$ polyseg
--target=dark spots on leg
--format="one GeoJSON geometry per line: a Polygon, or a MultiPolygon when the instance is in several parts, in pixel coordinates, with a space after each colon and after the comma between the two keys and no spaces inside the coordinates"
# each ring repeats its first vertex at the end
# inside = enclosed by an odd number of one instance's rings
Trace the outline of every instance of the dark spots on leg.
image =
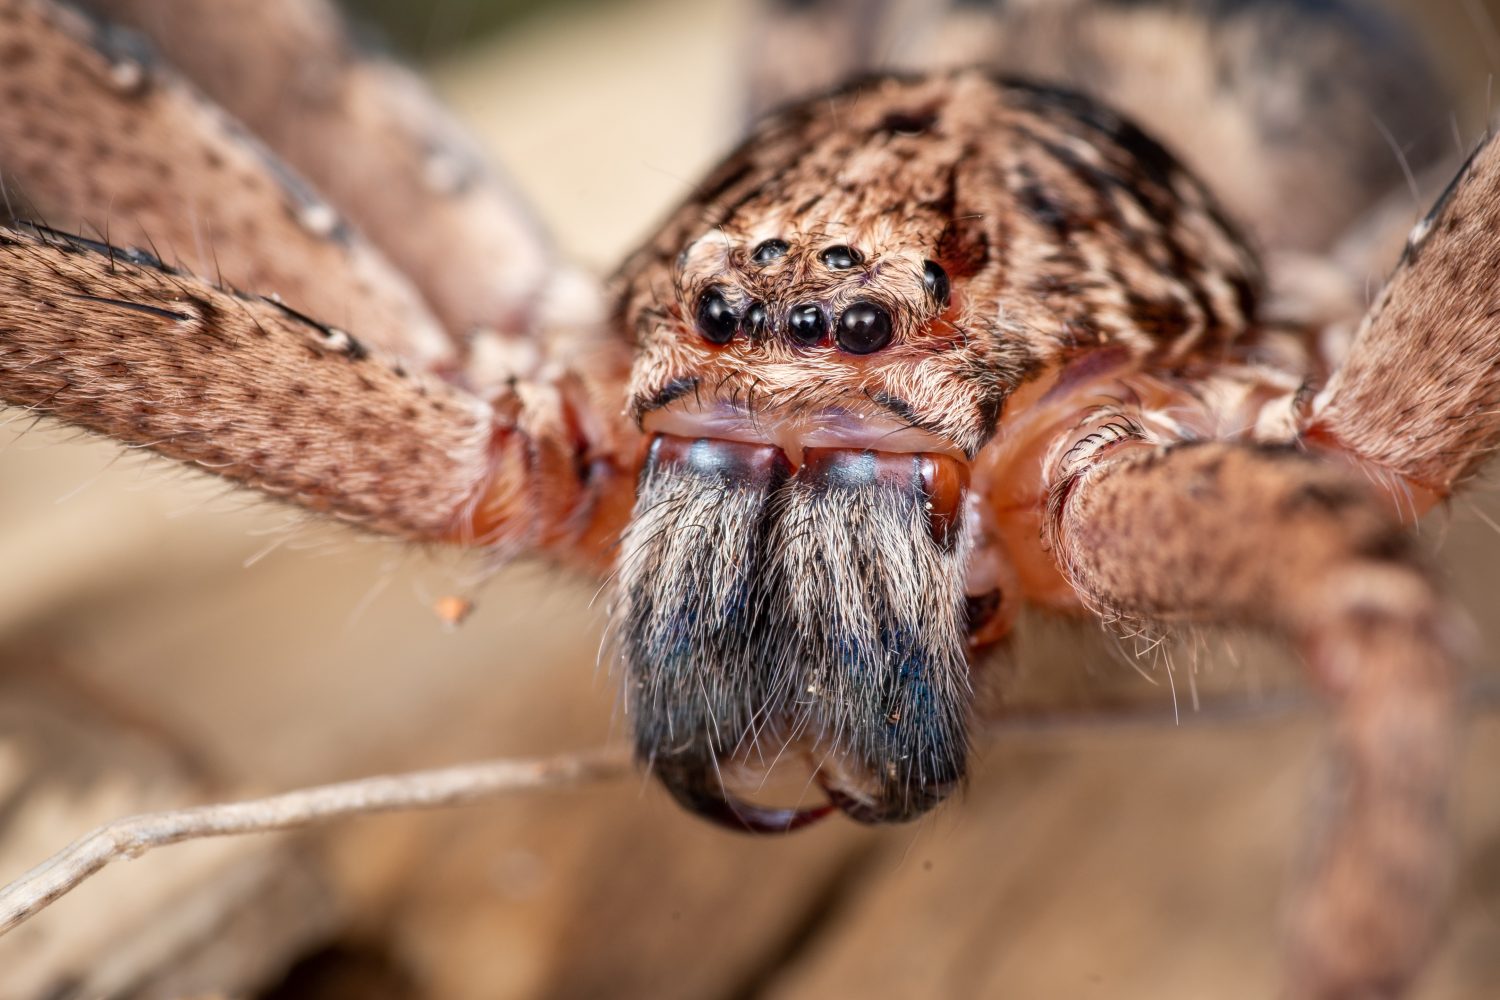
{"type": "Polygon", "coordinates": [[[34,59],[35,53],[31,46],[23,40],[14,39],[0,44],[0,66],[4,66],[7,72],[16,72],[34,59]]]}
{"type": "Polygon", "coordinates": [[[1359,542],[1354,549],[1356,555],[1362,557],[1381,562],[1394,562],[1410,560],[1412,551],[1412,543],[1410,537],[1402,530],[1386,530],[1377,532],[1359,542]]]}
{"type": "Polygon", "coordinates": [[[110,308],[138,313],[176,322],[187,322],[194,317],[184,313],[138,302],[84,294],[70,296],[81,301],[86,301],[110,308]]]}
{"type": "Polygon", "coordinates": [[[1289,517],[1310,511],[1337,517],[1368,502],[1368,498],[1351,485],[1340,483],[1314,483],[1300,484],[1283,498],[1277,508],[1280,516],[1289,517]]]}

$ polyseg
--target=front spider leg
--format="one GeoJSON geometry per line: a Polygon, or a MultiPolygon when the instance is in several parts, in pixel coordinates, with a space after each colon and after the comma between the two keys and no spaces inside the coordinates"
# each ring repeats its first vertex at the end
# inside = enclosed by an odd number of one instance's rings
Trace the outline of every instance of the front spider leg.
{"type": "Polygon", "coordinates": [[[205,469],[236,483],[381,533],[416,541],[556,552],[598,566],[628,514],[633,495],[631,442],[612,432],[596,414],[609,411],[611,341],[576,353],[573,371],[514,383],[485,400],[371,350],[353,336],[272,299],[229,292],[135,252],[51,233],[0,229],[0,400],[205,469]]]}
{"type": "Polygon", "coordinates": [[[1469,641],[1466,625],[1446,603],[1401,528],[1360,476],[1289,449],[1219,442],[1153,447],[1131,442],[1100,452],[1093,463],[1059,470],[1046,521],[1053,554],[1078,593],[1105,617],[1162,622],[1247,624],[1275,630],[1296,644],[1331,716],[1332,787],[1320,805],[1320,823],[1291,917],[1291,995],[1300,998],[1397,997],[1418,970],[1433,940],[1446,888],[1450,836],[1449,797],[1458,729],[1455,678],[1469,641]]]}

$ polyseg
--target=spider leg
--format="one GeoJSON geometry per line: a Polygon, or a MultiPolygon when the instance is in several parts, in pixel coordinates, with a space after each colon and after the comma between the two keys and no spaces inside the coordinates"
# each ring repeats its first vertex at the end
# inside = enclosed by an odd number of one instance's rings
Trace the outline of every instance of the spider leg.
{"type": "Polygon", "coordinates": [[[257,141],[158,61],[132,37],[66,6],[42,0],[0,0],[0,28],[9,88],[0,104],[0,164],[11,205],[55,226],[93,233],[114,245],[144,247],[220,284],[276,294],[293,307],[355,331],[373,346],[427,368],[453,367],[455,349],[413,286],[306,185],[257,141]]]}
{"type": "Polygon", "coordinates": [[[118,246],[150,247],[152,253],[225,285],[279,295],[296,308],[358,331],[370,344],[428,369],[453,369],[456,350],[412,284],[287,166],[127,34],[50,0],[0,0],[0,20],[11,84],[0,107],[0,165],[11,207],[56,227],[93,234],[118,246]]]}
{"type": "Polygon", "coordinates": [[[1341,366],[1311,401],[1303,420],[1303,437],[1310,445],[1351,453],[1386,472],[1401,477],[1431,500],[1444,497],[1475,475],[1500,444],[1500,243],[1500,146],[1493,137],[1484,143],[1460,170],[1436,205],[1412,232],[1400,262],[1365,317],[1341,366]]]}
{"type": "Polygon", "coordinates": [[[447,328],[459,337],[481,328],[512,335],[538,333],[544,293],[557,264],[545,234],[521,201],[486,162],[483,154],[415,74],[351,40],[335,6],[325,0],[85,0],[86,5],[149,36],[166,58],[208,96],[242,122],[314,186],[412,280],[447,328]]]}
{"type": "Polygon", "coordinates": [[[1295,643],[1330,715],[1333,788],[1318,802],[1319,823],[1291,914],[1291,997],[1308,998],[1394,997],[1415,975],[1432,943],[1446,889],[1450,834],[1449,797],[1458,728],[1455,676],[1468,648],[1467,626],[1447,604],[1388,506],[1359,474],[1289,448],[1215,442],[1155,447],[1127,441],[1059,471],[1049,501],[1046,530],[1055,559],[1085,601],[1107,618],[1164,622],[1232,623],[1269,628],[1295,643]]]}
{"type": "Polygon", "coordinates": [[[369,348],[350,333],[318,321],[280,301],[226,290],[140,254],[51,232],[0,229],[0,400],[205,469],[236,483],[374,531],[417,541],[553,552],[602,565],[633,501],[631,441],[619,439],[599,414],[619,411],[623,402],[601,387],[622,384],[598,366],[617,349],[613,340],[601,343],[591,359],[580,345],[576,367],[545,380],[518,382],[484,400],[369,348]]]}

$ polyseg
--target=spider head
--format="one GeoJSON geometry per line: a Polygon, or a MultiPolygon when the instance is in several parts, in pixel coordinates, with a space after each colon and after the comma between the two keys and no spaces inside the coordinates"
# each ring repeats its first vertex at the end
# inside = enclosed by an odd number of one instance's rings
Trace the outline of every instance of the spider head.
{"type": "Polygon", "coordinates": [[[1022,383],[1085,356],[1115,365],[1223,351],[1250,322],[1258,268],[1205,190],[1161,146],[1116,114],[1080,96],[963,71],[924,77],[878,76],[786,110],[763,124],[625,266],[618,279],[618,322],[637,345],[627,405],[651,444],[621,555],[617,625],[640,752],[679,798],[697,811],[750,828],[795,825],[806,816],[732,805],[730,777],[789,756],[805,759],[833,805],[862,821],[891,821],[919,816],[958,784],[964,772],[968,695],[966,574],[978,579],[977,506],[967,497],[969,466],[997,430],[1005,403],[1022,383]]]}
{"type": "Polygon", "coordinates": [[[964,776],[969,698],[965,591],[969,460],[995,421],[976,387],[913,345],[951,304],[950,292],[915,268],[892,266],[883,283],[836,282],[820,275],[821,295],[792,280],[753,299],[723,279],[703,282],[681,360],[692,372],[637,395],[636,407],[649,440],[636,508],[621,551],[617,620],[639,753],[684,806],[727,825],[757,831],[792,829],[827,811],[827,807],[769,810],[747,805],[732,788],[759,781],[776,759],[803,761],[831,804],[862,822],[914,819],[940,801],[964,776]],[[735,316],[735,335],[716,345],[703,334],[725,311],[735,316]],[[797,310],[813,316],[804,343],[798,340],[797,310]],[[762,309],[764,330],[739,332],[762,309]]]}
{"type": "Polygon", "coordinates": [[[968,547],[965,513],[969,460],[993,431],[1000,397],[980,345],[967,342],[958,324],[966,299],[917,229],[839,243],[782,227],[777,238],[751,228],[732,237],[721,227],[692,242],[678,258],[673,311],[638,358],[632,406],[650,443],[622,556],[617,620],[640,754],[684,806],[732,826],[756,831],[794,829],[830,807],[769,810],[747,805],[732,788],[759,781],[774,759],[803,761],[831,804],[863,822],[897,821],[923,814],[959,783],[965,770],[969,698],[964,583],[968,547]]]}
{"type": "Polygon", "coordinates": [[[1026,339],[1006,333],[987,290],[995,278],[982,212],[964,209],[957,124],[951,81],[893,82],[888,101],[858,102],[822,116],[792,113],[769,124],[705,186],[712,193],[684,210],[621,275],[621,323],[638,341],[628,406],[649,440],[635,512],[621,548],[614,621],[639,754],[680,802],[701,815],[747,830],[791,829],[834,808],[864,823],[908,820],[925,813],[961,783],[967,760],[970,703],[966,574],[971,546],[969,464],[995,430],[1004,399],[1032,370],[1026,339]],[[779,811],[746,804],[773,762],[799,762],[814,804],[779,811]]]}

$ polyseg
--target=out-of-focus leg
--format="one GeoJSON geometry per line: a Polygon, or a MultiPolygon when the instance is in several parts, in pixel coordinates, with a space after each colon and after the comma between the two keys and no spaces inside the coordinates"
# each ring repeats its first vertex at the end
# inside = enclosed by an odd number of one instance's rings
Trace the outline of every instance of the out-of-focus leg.
{"type": "Polygon", "coordinates": [[[1107,618],[1157,622],[1244,624],[1272,629],[1295,644],[1328,708],[1330,782],[1312,810],[1316,835],[1300,875],[1290,922],[1290,995],[1299,998],[1397,997],[1419,970],[1434,938],[1447,888],[1451,838],[1449,801],[1459,722],[1454,683],[1469,641],[1467,626],[1445,602],[1385,503],[1359,474],[1294,451],[1215,442],[1159,448],[1130,443],[1058,473],[1047,526],[1057,563],[1087,602],[1107,618]]]}
{"type": "Polygon", "coordinates": [[[358,333],[369,344],[427,369],[453,368],[458,355],[411,283],[263,145],[125,35],[66,6],[40,0],[0,0],[0,62],[6,67],[0,110],[0,169],[14,209],[71,232],[93,232],[118,246],[150,247],[156,256],[226,285],[280,297],[286,304],[358,333]]]}
{"type": "Polygon", "coordinates": [[[388,59],[362,49],[351,40],[334,5],[324,0],[83,0],[92,10],[146,33],[166,59],[247,126],[315,186],[415,283],[449,330],[461,337],[478,328],[509,334],[538,332],[543,297],[556,264],[549,242],[523,203],[485,161],[483,154],[417,76],[388,59]]]}

